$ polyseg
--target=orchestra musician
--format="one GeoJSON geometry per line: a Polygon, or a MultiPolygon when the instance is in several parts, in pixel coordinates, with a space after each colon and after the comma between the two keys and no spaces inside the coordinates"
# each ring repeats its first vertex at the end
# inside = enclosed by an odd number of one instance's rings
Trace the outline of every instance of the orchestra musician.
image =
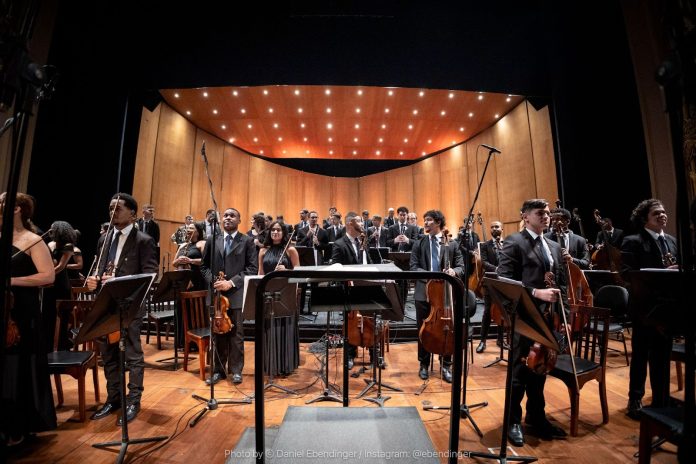
{"type": "MultiPolygon", "coordinates": [[[[155,241],[152,237],[136,229],[134,225],[138,208],[135,198],[125,193],[117,193],[111,199],[109,211],[113,216],[113,231],[100,237],[97,250],[101,248],[105,240],[108,253],[98,262],[96,275],[87,276],[86,285],[93,292],[104,282],[111,278],[138,274],[158,272],[155,241]]],[[[120,399],[121,379],[119,372],[119,347],[117,343],[110,344],[106,336],[97,338],[97,342],[104,364],[104,370],[107,386],[107,399],[103,406],[91,416],[91,420],[98,420],[125,406],[125,414],[127,422],[131,422],[139,413],[144,381],[144,356],[141,343],[140,334],[145,307],[143,307],[129,325],[125,342],[125,354],[126,368],[129,374],[127,404],[122,406],[120,399]]],[[[117,425],[121,425],[122,417],[118,418],[117,425]]]]}
{"type": "Polygon", "coordinates": [[[308,213],[309,221],[308,226],[297,230],[296,245],[299,246],[314,248],[315,252],[315,265],[321,265],[323,261],[323,256],[326,250],[330,247],[329,242],[329,233],[318,225],[318,214],[315,210],[308,213]]]}
{"type": "Polygon", "coordinates": [[[382,217],[378,215],[373,215],[371,222],[372,226],[368,227],[369,245],[372,248],[377,247],[381,247],[386,248],[387,246],[388,233],[389,233],[387,228],[381,225],[382,217]]]}
{"type": "Polygon", "coordinates": [[[227,208],[223,215],[223,233],[207,239],[205,247],[201,269],[208,284],[213,281],[213,288],[227,298],[229,302],[229,308],[227,312],[233,324],[232,330],[223,334],[214,333],[219,362],[214,363],[217,368],[206,381],[207,384],[218,382],[231,374],[233,383],[238,384],[242,382],[242,373],[244,365],[243,324],[242,311],[244,276],[249,275],[256,275],[258,271],[257,250],[252,238],[238,230],[241,219],[239,211],[234,208],[227,208]],[[215,239],[215,256],[212,256],[213,239],[215,239]],[[224,279],[216,279],[220,272],[224,273],[224,279]]]}
{"type": "MultiPolygon", "coordinates": [[[[445,217],[440,210],[429,210],[424,214],[425,232],[424,237],[414,243],[410,259],[410,271],[442,271],[451,276],[463,277],[463,269],[464,263],[462,255],[457,243],[450,242],[444,251],[442,230],[446,224],[445,217]],[[437,257],[433,260],[434,255],[433,250],[437,251],[437,257]],[[446,264],[450,266],[445,268],[446,264]]],[[[426,280],[417,280],[414,295],[416,310],[417,326],[419,333],[425,319],[429,317],[431,306],[427,298],[426,280]]],[[[431,354],[423,347],[419,337],[418,345],[419,377],[423,380],[427,380],[429,376],[429,367],[431,354]]],[[[442,378],[445,382],[452,383],[451,365],[453,361],[451,355],[440,356],[440,361],[442,369],[442,378]]]]}
{"type": "Polygon", "coordinates": [[[605,236],[606,233],[608,240],[609,244],[617,248],[620,248],[624,237],[624,231],[620,229],[614,227],[611,218],[605,217],[602,226],[602,230],[598,232],[597,237],[595,242],[595,246],[600,246],[604,244],[605,236]]]}
{"type": "MultiPolygon", "coordinates": [[[[480,248],[481,254],[481,260],[484,267],[484,272],[496,272],[499,261],[499,255],[503,245],[502,232],[503,234],[503,224],[499,221],[492,221],[490,224],[491,239],[481,244],[480,248]]],[[[486,348],[486,343],[491,321],[491,306],[492,300],[484,286],[484,311],[481,326],[481,340],[476,349],[476,353],[482,353],[486,348]]],[[[499,346],[503,343],[503,334],[502,329],[498,326],[498,333],[497,342],[499,346]]]]}
{"type": "Polygon", "coordinates": [[[561,208],[554,208],[551,212],[552,231],[545,234],[544,237],[559,244],[563,252],[564,260],[572,262],[582,269],[590,269],[590,254],[588,245],[585,238],[574,233],[569,227],[571,218],[571,214],[567,209],[561,208]]]}
{"type": "MultiPolygon", "coordinates": [[[[525,229],[506,238],[499,256],[498,274],[502,277],[522,281],[525,286],[531,289],[533,300],[541,312],[546,310],[548,303],[555,303],[560,297],[566,300],[566,274],[560,246],[552,241],[544,239],[543,232],[549,225],[550,212],[547,201],[542,199],[530,199],[523,203],[521,211],[525,225],[525,229]],[[547,288],[545,277],[548,272],[552,272],[559,288],[547,288]]],[[[527,397],[525,423],[530,426],[529,433],[546,439],[566,437],[566,433],[563,429],[553,424],[546,418],[545,409],[544,388],[546,376],[535,373],[527,367],[525,361],[533,341],[515,332],[510,359],[513,364],[512,371],[513,375],[511,398],[510,425],[507,434],[512,444],[519,446],[524,445],[524,435],[521,424],[522,416],[521,402],[526,392],[527,397]]]]}
{"type": "Polygon", "coordinates": [[[389,209],[388,207],[388,214],[386,218],[384,220],[384,226],[388,229],[392,226],[397,222],[394,216],[394,208],[390,207],[389,209]]]}
{"type": "MultiPolygon", "coordinates": [[[[669,396],[669,366],[672,341],[671,337],[659,331],[655,326],[635,317],[633,321],[632,346],[632,353],[630,365],[629,396],[626,415],[638,421],[642,407],[642,399],[645,393],[645,385],[648,364],[650,368],[650,380],[652,392],[652,406],[659,407],[666,406],[669,396]]],[[[632,212],[631,221],[639,233],[626,236],[623,240],[621,247],[624,269],[629,270],[638,270],[642,268],[677,268],[677,243],[674,237],[664,232],[668,219],[665,209],[661,201],[653,198],[640,202],[632,212]]]]}
{"type": "Polygon", "coordinates": [[[404,206],[400,206],[397,210],[398,216],[398,220],[394,225],[389,228],[389,236],[386,244],[394,251],[403,252],[410,251],[413,245],[413,241],[417,240],[418,236],[418,231],[415,226],[408,224],[407,217],[409,212],[408,208],[404,206]]]}

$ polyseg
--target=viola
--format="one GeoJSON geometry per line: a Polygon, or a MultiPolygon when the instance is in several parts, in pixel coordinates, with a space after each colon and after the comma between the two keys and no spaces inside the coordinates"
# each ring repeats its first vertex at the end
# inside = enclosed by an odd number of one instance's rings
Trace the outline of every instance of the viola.
{"type": "MultiPolygon", "coordinates": [[[[430,304],[430,313],[423,323],[419,332],[419,338],[424,348],[432,354],[449,355],[454,354],[454,322],[452,288],[443,280],[429,280],[426,287],[427,299],[430,304]]],[[[443,239],[441,246],[445,248],[445,269],[450,268],[448,248],[449,241],[449,232],[446,228],[442,232],[443,239]]]]}
{"type": "MultiPolygon", "coordinates": [[[[214,307],[215,311],[214,314],[212,331],[217,334],[224,334],[230,332],[234,326],[227,313],[229,306],[229,300],[218,291],[217,290],[214,300],[214,307]]],[[[223,271],[220,271],[217,278],[218,281],[225,280],[225,276],[223,271]]]]}
{"type": "MultiPolygon", "coordinates": [[[[531,346],[525,361],[527,367],[537,374],[542,375],[547,374],[555,367],[559,353],[537,342],[531,346]]],[[[557,330],[559,327],[559,323],[558,314],[554,311],[548,311],[547,324],[557,330]]],[[[555,279],[552,272],[547,272],[544,278],[547,288],[551,288],[555,287],[555,279]]]]}
{"type": "Polygon", "coordinates": [[[5,292],[5,306],[4,304],[5,311],[6,333],[6,342],[5,347],[8,348],[19,344],[21,337],[19,328],[11,316],[11,311],[14,305],[14,297],[11,291],[8,288],[5,292]]]}

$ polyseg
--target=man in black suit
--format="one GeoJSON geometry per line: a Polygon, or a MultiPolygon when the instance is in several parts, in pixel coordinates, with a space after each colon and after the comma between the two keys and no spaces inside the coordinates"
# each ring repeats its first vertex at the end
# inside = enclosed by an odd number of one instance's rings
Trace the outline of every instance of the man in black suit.
{"type": "MultiPolygon", "coordinates": [[[[442,271],[451,276],[462,278],[464,261],[460,250],[456,243],[448,243],[446,247],[443,243],[442,228],[446,225],[445,218],[441,211],[435,210],[429,210],[424,215],[425,229],[426,233],[423,238],[414,243],[410,258],[410,271],[442,271]]],[[[427,280],[417,280],[414,297],[415,301],[417,321],[417,326],[419,333],[424,321],[429,316],[431,307],[426,290],[427,280]]],[[[419,337],[418,345],[419,377],[424,380],[428,380],[430,359],[431,354],[423,346],[419,337]]],[[[451,370],[452,359],[451,355],[440,356],[442,379],[449,383],[453,382],[451,370]]]]}
{"type": "MultiPolygon", "coordinates": [[[[506,237],[499,258],[498,272],[500,276],[520,281],[531,290],[532,297],[540,312],[547,313],[548,303],[554,303],[562,298],[566,301],[566,285],[567,279],[560,246],[554,242],[544,239],[543,232],[549,225],[549,209],[547,200],[537,199],[524,201],[521,211],[525,226],[524,230],[506,237]],[[553,276],[558,288],[548,288],[544,279],[548,276],[553,276]]],[[[535,434],[543,438],[560,438],[566,436],[565,431],[549,422],[545,414],[544,387],[546,376],[535,373],[526,366],[526,359],[533,341],[515,332],[510,360],[513,364],[510,419],[508,437],[515,446],[521,446],[525,443],[521,425],[522,413],[521,403],[526,391],[527,398],[525,422],[535,434]]]]}
{"type": "MultiPolygon", "coordinates": [[[[105,281],[111,278],[137,274],[158,272],[155,243],[152,237],[134,228],[137,210],[137,202],[130,194],[118,193],[112,197],[109,209],[113,216],[113,231],[101,236],[98,242],[98,250],[106,242],[104,254],[98,263],[96,275],[87,277],[86,286],[93,292],[105,281]]],[[[129,373],[127,404],[125,408],[127,422],[132,421],[138,414],[143,390],[144,370],[144,357],[140,337],[140,332],[144,310],[144,306],[129,325],[125,342],[125,352],[126,368],[129,373]]],[[[117,343],[109,344],[106,336],[96,339],[102,356],[107,384],[107,399],[104,405],[91,416],[92,420],[104,418],[123,406],[120,399],[119,348],[117,343]]],[[[122,417],[116,423],[121,426],[122,417]]]]}
{"type": "Polygon", "coordinates": [[[326,230],[322,229],[318,224],[318,213],[315,211],[309,211],[309,225],[299,230],[297,236],[297,246],[306,247],[310,247],[314,249],[314,265],[319,265],[323,264],[323,258],[326,251],[330,246],[329,243],[329,235],[326,230]]]}
{"type": "Polygon", "coordinates": [[[409,211],[405,206],[400,206],[397,210],[399,221],[389,228],[389,236],[386,244],[394,251],[405,252],[410,251],[413,245],[413,241],[417,240],[418,235],[418,231],[416,227],[408,224],[407,219],[409,211]]]}
{"type": "Polygon", "coordinates": [[[204,239],[211,237],[214,232],[216,236],[221,233],[219,221],[215,221],[215,228],[213,231],[213,223],[217,216],[217,212],[213,209],[209,209],[206,213],[206,218],[201,224],[205,231],[205,235],[204,239]]]}
{"type": "Polygon", "coordinates": [[[388,229],[392,226],[397,222],[394,216],[394,208],[389,207],[391,208],[388,209],[388,214],[386,218],[384,220],[384,226],[388,229]]]}
{"type": "MultiPolygon", "coordinates": [[[[366,264],[370,264],[370,259],[367,250],[363,249],[360,239],[360,235],[363,229],[362,219],[356,212],[348,212],[346,216],[346,221],[345,234],[340,238],[335,241],[333,245],[331,259],[332,263],[339,263],[345,265],[366,264]]],[[[357,353],[357,347],[346,342],[346,348],[348,352],[348,369],[352,368],[354,364],[354,359],[357,353]]]]}
{"type": "Polygon", "coordinates": [[[140,231],[147,234],[152,237],[156,245],[156,254],[157,260],[159,263],[160,253],[160,231],[159,224],[154,219],[154,213],[155,209],[153,205],[149,204],[144,205],[142,210],[143,216],[137,220],[137,226],[140,231]]]}
{"type": "Polygon", "coordinates": [[[387,247],[388,229],[381,225],[382,217],[378,215],[374,215],[372,218],[371,223],[372,224],[368,229],[369,244],[370,248],[381,247],[387,247]]]}
{"type": "MultiPolygon", "coordinates": [[[[328,239],[331,246],[334,243],[345,234],[345,228],[341,224],[341,220],[342,216],[340,212],[335,212],[331,217],[331,225],[326,229],[328,234],[328,239]]],[[[330,245],[325,252],[325,262],[328,262],[331,258],[332,252],[332,248],[330,245]]]]}
{"type": "MultiPolygon", "coordinates": [[[[485,242],[480,245],[481,259],[484,268],[484,272],[496,272],[499,261],[499,254],[504,243],[502,239],[503,227],[501,221],[492,221],[490,224],[491,239],[485,242]]],[[[486,343],[491,321],[491,297],[483,286],[484,298],[484,311],[482,319],[481,332],[481,340],[476,349],[476,353],[482,353],[486,348],[486,343]]],[[[503,338],[503,333],[501,327],[498,327],[498,344],[501,345],[503,338]]]]}
{"type": "Polygon", "coordinates": [[[415,212],[409,212],[407,216],[407,220],[408,224],[413,226],[416,228],[417,232],[417,239],[421,238],[425,235],[424,228],[417,225],[417,216],[415,212]]]}
{"type": "Polygon", "coordinates": [[[551,211],[551,219],[553,226],[553,230],[544,235],[548,240],[552,240],[560,245],[563,252],[564,260],[572,262],[582,269],[589,269],[590,265],[590,254],[586,239],[581,236],[575,234],[569,227],[571,216],[570,212],[563,208],[556,208],[551,211]]]}
{"type": "Polygon", "coordinates": [[[300,222],[295,225],[294,229],[297,234],[302,229],[308,226],[309,225],[308,218],[309,212],[307,209],[303,209],[299,211],[300,217],[300,222]]]}
{"type": "Polygon", "coordinates": [[[604,218],[604,222],[602,224],[602,230],[599,231],[596,238],[595,245],[603,245],[605,242],[605,236],[609,244],[617,248],[620,248],[624,237],[624,232],[622,229],[614,228],[611,218],[604,218]]]}
{"type": "Polygon", "coordinates": [[[216,383],[231,373],[233,383],[238,384],[242,382],[242,372],[244,364],[243,328],[242,306],[243,298],[244,276],[249,275],[256,275],[258,270],[257,251],[252,238],[238,230],[240,222],[240,212],[234,208],[229,208],[224,211],[222,224],[224,232],[214,237],[209,237],[206,241],[202,263],[201,270],[208,283],[214,280],[213,287],[229,300],[229,308],[227,312],[234,326],[230,332],[223,334],[214,334],[219,363],[215,362],[216,370],[206,382],[211,383],[216,383]],[[224,272],[224,278],[218,278],[220,272],[224,272]],[[213,257],[213,238],[215,240],[213,257]]]}
{"type": "Polygon", "coordinates": [[[473,274],[476,270],[476,255],[478,252],[478,245],[480,242],[480,238],[477,233],[473,229],[474,219],[473,214],[468,220],[464,219],[464,226],[460,228],[456,241],[458,242],[463,253],[464,259],[467,259],[467,253],[468,255],[467,278],[473,274]],[[466,237],[466,233],[468,230],[468,240],[466,237]]]}
{"type": "Polygon", "coordinates": [[[321,226],[325,229],[327,229],[333,224],[332,220],[332,216],[337,212],[337,208],[334,206],[329,207],[329,212],[328,217],[323,220],[323,225],[321,226]]]}
{"type": "MultiPolygon", "coordinates": [[[[644,395],[648,363],[650,367],[650,380],[652,391],[652,406],[659,407],[667,406],[669,395],[669,368],[672,340],[670,336],[662,333],[653,325],[637,317],[633,317],[632,352],[630,367],[629,397],[626,415],[636,420],[640,418],[641,401],[644,395]]],[[[676,261],[673,265],[669,257],[677,257],[677,243],[674,237],[664,232],[668,219],[662,201],[655,199],[641,201],[632,212],[631,221],[638,230],[637,234],[625,236],[621,248],[624,267],[627,270],[638,270],[642,268],[678,268],[676,261]]]]}

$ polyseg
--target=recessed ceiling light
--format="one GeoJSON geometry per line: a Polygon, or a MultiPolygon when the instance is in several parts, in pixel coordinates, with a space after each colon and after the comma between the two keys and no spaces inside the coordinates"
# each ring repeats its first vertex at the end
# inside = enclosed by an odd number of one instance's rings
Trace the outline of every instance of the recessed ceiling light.
{"type": "Polygon", "coordinates": [[[181,97],[180,96],[179,93],[174,93],[174,97],[177,98],[181,97]]]}
{"type": "Polygon", "coordinates": [[[307,137],[303,137],[303,141],[306,142],[307,142],[308,138],[307,137]]]}
{"type": "Polygon", "coordinates": [[[416,109],[413,110],[413,115],[417,115],[418,114],[418,110],[416,109]]]}
{"type": "Polygon", "coordinates": [[[279,125],[278,123],[274,123],[273,126],[275,129],[278,129],[279,125]]]}
{"type": "Polygon", "coordinates": [[[227,140],[231,143],[233,143],[235,140],[235,138],[230,138],[227,140]]]}
{"type": "Polygon", "coordinates": [[[283,138],[282,137],[278,137],[277,141],[278,140],[280,142],[282,142],[283,138]]]}
{"type": "Polygon", "coordinates": [[[329,130],[333,128],[333,127],[332,123],[327,123],[327,129],[329,129],[329,130]]]}
{"type": "Polygon", "coordinates": [[[355,109],[356,113],[360,113],[361,111],[361,110],[359,107],[355,109]]]}
{"type": "Polygon", "coordinates": [[[243,108],[239,111],[243,114],[247,113],[245,112],[247,111],[243,108]]]}
{"type": "Polygon", "coordinates": [[[260,150],[259,154],[260,152],[260,154],[264,154],[264,150],[260,150]]]}
{"type": "Polygon", "coordinates": [[[379,143],[383,143],[383,138],[380,138],[378,139],[379,143]]]}
{"type": "Polygon", "coordinates": [[[248,129],[252,129],[252,127],[253,127],[251,123],[250,123],[247,125],[248,129]]]}
{"type": "Polygon", "coordinates": [[[233,96],[236,96],[234,97],[238,96],[238,92],[237,90],[233,90],[232,92],[233,96]]]}
{"type": "Polygon", "coordinates": [[[282,153],[285,154],[287,153],[286,150],[282,150],[282,153]]]}
{"type": "Polygon", "coordinates": [[[423,97],[424,95],[424,91],[421,90],[419,93],[419,97],[423,97]]]}
{"type": "Polygon", "coordinates": [[[331,94],[331,90],[329,89],[325,89],[325,95],[329,95],[331,94]]]}
{"type": "Polygon", "coordinates": [[[295,95],[300,95],[300,91],[299,89],[295,89],[294,92],[295,95]]]}
{"type": "Polygon", "coordinates": [[[326,113],[331,113],[332,111],[333,110],[329,107],[326,108],[326,113]]]}
{"type": "Polygon", "coordinates": [[[497,120],[500,116],[499,114],[495,114],[494,116],[497,120]]]}
{"type": "Polygon", "coordinates": [[[268,95],[268,90],[264,89],[263,92],[264,95],[268,95]]]}
{"type": "Polygon", "coordinates": [[[422,156],[425,156],[426,154],[426,153],[424,150],[422,153],[422,156]]]}
{"type": "Polygon", "coordinates": [[[203,92],[203,96],[207,98],[208,96],[208,92],[206,91],[207,92],[203,92]]]}
{"type": "Polygon", "coordinates": [[[380,150],[377,150],[376,152],[376,156],[377,154],[378,156],[381,154],[380,150]]]}
{"type": "Polygon", "coordinates": [[[483,98],[483,95],[478,95],[478,97],[477,97],[479,101],[483,100],[484,96],[483,98]]]}
{"type": "Polygon", "coordinates": [[[222,124],[224,125],[221,125],[221,127],[224,131],[226,129],[226,125],[222,124]]]}
{"type": "Polygon", "coordinates": [[[413,125],[411,124],[409,124],[408,127],[409,130],[412,130],[413,129],[413,125]]]}
{"type": "Polygon", "coordinates": [[[453,99],[455,95],[453,94],[455,93],[450,92],[448,96],[450,99],[453,99]]]}
{"type": "Polygon", "coordinates": [[[331,155],[333,155],[333,150],[330,150],[329,153],[331,155]]]}
{"type": "Polygon", "coordinates": [[[460,132],[464,132],[465,128],[464,127],[460,127],[459,130],[460,132]]]}
{"type": "Polygon", "coordinates": [[[301,123],[300,126],[301,128],[305,128],[306,127],[305,123],[301,123]]]}
{"type": "Polygon", "coordinates": [[[329,137],[328,140],[329,143],[333,142],[333,138],[331,137],[329,137]]]}
{"type": "Polygon", "coordinates": [[[298,113],[302,113],[303,111],[303,109],[302,108],[298,108],[298,113]]]}
{"type": "Polygon", "coordinates": [[[353,150],[353,155],[357,155],[357,150],[353,150]]]}
{"type": "Polygon", "coordinates": [[[273,108],[269,108],[268,111],[269,113],[273,113],[274,112],[273,108]]]}
{"type": "Polygon", "coordinates": [[[385,108],[385,113],[389,113],[390,111],[390,109],[389,108],[385,108]]]}
{"type": "Polygon", "coordinates": [[[440,116],[444,116],[446,115],[446,111],[444,110],[442,110],[440,114],[442,115],[440,116]]]}
{"type": "Polygon", "coordinates": [[[404,153],[405,152],[401,151],[399,153],[402,157],[404,153]]]}
{"type": "Polygon", "coordinates": [[[386,129],[386,124],[382,124],[381,128],[384,129],[386,129]]]}
{"type": "Polygon", "coordinates": [[[355,144],[356,143],[358,142],[358,138],[356,136],[354,139],[355,144]]]}
{"type": "Polygon", "coordinates": [[[452,145],[456,144],[456,142],[457,141],[453,140],[451,142],[452,145]]]}
{"type": "Polygon", "coordinates": [[[306,154],[309,154],[311,152],[308,150],[306,150],[306,154]]]}
{"type": "Polygon", "coordinates": [[[408,138],[404,138],[404,143],[408,143],[408,138]]]}
{"type": "Polygon", "coordinates": [[[190,116],[191,115],[191,111],[188,111],[187,109],[186,114],[190,116]]]}
{"type": "Polygon", "coordinates": [[[474,113],[473,112],[469,112],[468,116],[470,117],[470,118],[474,116],[474,113]]]}
{"type": "Polygon", "coordinates": [[[393,96],[394,94],[393,90],[389,90],[388,92],[388,96],[393,96]]]}
{"type": "Polygon", "coordinates": [[[212,113],[216,115],[218,114],[218,110],[217,109],[213,109],[212,113]]]}
{"type": "Polygon", "coordinates": [[[511,100],[510,96],[509,98],[508,96],[506,99],[506,102],[510,102],[511,100]]]}
{"type": "Polygon", "coordinates": [[[359,129],[360,127],[360,125],[359,124],[355,124],[355,129],[359,129]]]}
{"type": "Polygon", "coordinates": [[[430,139],[428,139],[427,143],[430,144],[432,143],[432,140],[430,139]]]}
{"type": "Polygon", "coordinates": [[[256,137],[254,137],[253,140],[255,143],[258,142],[258,138],[256,137]]]}
{"type": "Polygon", "coordinates": [[[363,94],[363,90],[362,89],[358,89],[357,91],[357,95],[361,96],[363,94]]]}

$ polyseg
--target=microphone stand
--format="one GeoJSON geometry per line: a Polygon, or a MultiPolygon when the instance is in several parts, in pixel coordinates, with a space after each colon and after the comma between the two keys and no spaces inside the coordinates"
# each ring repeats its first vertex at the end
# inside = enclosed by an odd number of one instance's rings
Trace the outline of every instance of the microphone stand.
{"type": "MultiPolygon", "coordinates": [[[[471,231],[467,225],[464,230],[462,239],[460,242],[460,247],[465,254],[464,265],[464,302],[465,334],[466,338],[463,342],[463,351],[464,349],[463,361],[462,403],[460,406],[460,412],[461,416],[469,420],[479,436],[483,438],[483,434],[477,425],[470,413],[471,408],[484,407],[488,405],[486,401],[470,405],[467,405],[466,400],[468,372],[468,357],[470,319],[469,302],[469,292],[468,277],[470,264],[469,245],[471,237],[471,231]]],[[[489,150],[488,157],[485,166],[478,184],[476,194],[466,217],[468,221],[472,215],[481,190],[482,186],[491,158],[494,153],[501,153],[496,149],[486,145],[481,145],[489,150]]]]}
{"type": "MultiPolygon", "coordinates": [[[[216,338],[213,332],[213,319],[215,314],[214,293],[214,278],[213,265],[216,255],[215,244],[218,233],[218,206],[214,196],[213,184],[208,169],[208,160],[205,151],[205,140],[202,145],[201,152],[204,162],[206,175],[208,180],[213,207],[216,213],[211,221],[212,239],[210,243],[211,251],[210,267],[211,277],[209,285],[209,295],[210,299],[209,314],[210,341],[209,346],[210,372],[210,398],[205,398],[196,394],[191,395],[193,398],[206,403],[205,407],[189,422],[189,426],[193,427],[202,419],[206,412],[217,409],[219,404],[251,404],[252,400],[248,396],[242,399],[215,399],[215,382],[212,381],[214,375],[216,362],[216,338]]],[[[224,256],[222,263],[224,269],[224,256]]]]}

